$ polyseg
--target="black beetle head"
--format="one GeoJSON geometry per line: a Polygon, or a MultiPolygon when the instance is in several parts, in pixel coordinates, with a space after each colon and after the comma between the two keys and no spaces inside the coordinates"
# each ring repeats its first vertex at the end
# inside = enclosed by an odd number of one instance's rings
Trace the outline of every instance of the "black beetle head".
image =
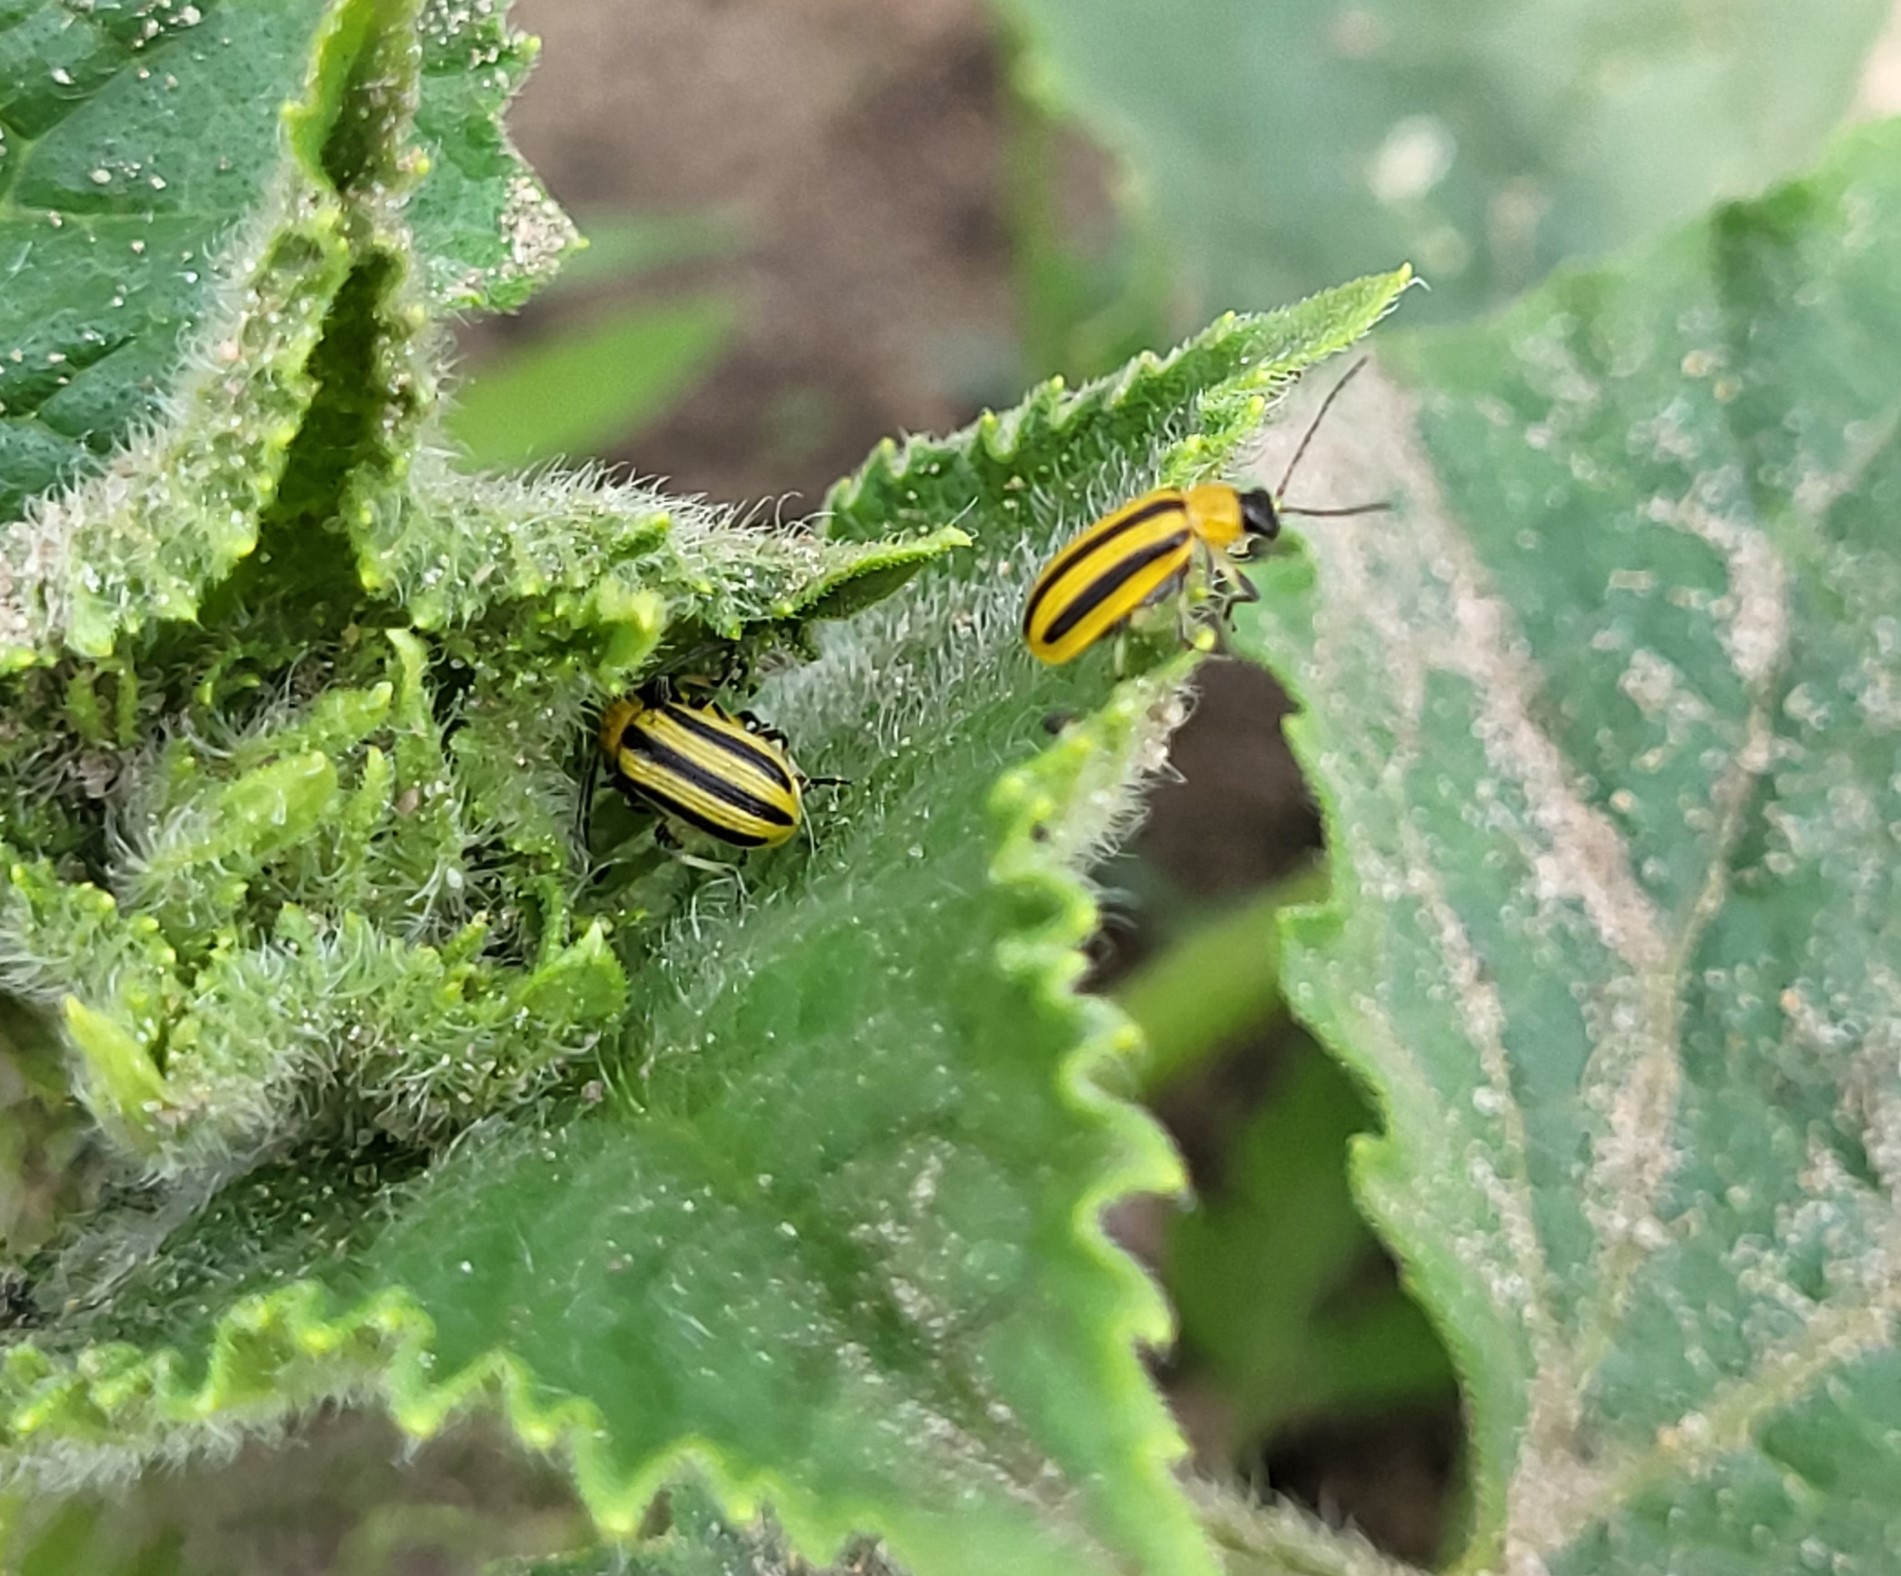
{"type": "Polygon", "coordinates": [[[1279,534],[1281,527],[1280,515],[1273,495],[1263,487],[1239,493],[1242,527],[1247,535],[1261,537],[1271,541],[1279,534]]]}

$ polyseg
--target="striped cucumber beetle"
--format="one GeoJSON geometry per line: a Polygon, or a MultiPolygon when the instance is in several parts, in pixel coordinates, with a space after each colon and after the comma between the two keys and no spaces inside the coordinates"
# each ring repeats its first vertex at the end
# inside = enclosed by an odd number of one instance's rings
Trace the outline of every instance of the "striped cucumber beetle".
{"type": "Polygon", "coordinates": [[[643,694],[616,700],[604,710],[598,741],[610,780],[634,806],[662,815],[661,841],[672,843],[666,824],[672,820],[738,848],[773,847],[791,839],[803,821],[803,789],[813,786],[842,784],[843,778],[806,778],[792,761],[783,736],[747,713],[730,714],[715,703],[675,700],[664,685],[643,694]]]}
{"type": "Polygon", "coordinates": [[[1179,597],[1184,631],[1196,605],[1214,590],[1223,609],[1231,600],[1252,601],[1256,594],[1234,562],[1258,539],[1272,542],[1280,532],[1282,516],[1343,517],[1386,509],[1386,503],[1327,509],[1290,508],[1279,500],[1326,413],[1351,378],[1366,364],[1363,359],[1348,370],[1328,393],[1300,441],[1277,489],[1239,490],[1221,483],[1153,490],[1106,515],[1069,542],[1045,565],[1028,595],[1021,630],[1032,655],[1049,666],[1067,663],[1110,634],[1119,633],[1139,610],[1179,597]]]}

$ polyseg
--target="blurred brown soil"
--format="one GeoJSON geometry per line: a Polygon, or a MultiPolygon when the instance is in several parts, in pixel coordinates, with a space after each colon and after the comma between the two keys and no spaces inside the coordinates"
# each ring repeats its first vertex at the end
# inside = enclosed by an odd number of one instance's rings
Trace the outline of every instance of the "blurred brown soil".
{"type": "Polygon", "coordinates": [[[741,255],[711,273],[742,300],[746,323],[736,351],[684,405],[620,457],[687,490],[735,500],[801,494],[810,508],[826,484],[855,465],[881,433],[949,428],[970,416],[969,376],[1011,343],[1009,257],[997,196],[1001,138],[995,58],[975,0],[521,0],[514,18],[543,39],[543,57],[510,119],[519,147],[571,211],[679,212],[711,209],[738,214],[746,239],[741,255]]]}

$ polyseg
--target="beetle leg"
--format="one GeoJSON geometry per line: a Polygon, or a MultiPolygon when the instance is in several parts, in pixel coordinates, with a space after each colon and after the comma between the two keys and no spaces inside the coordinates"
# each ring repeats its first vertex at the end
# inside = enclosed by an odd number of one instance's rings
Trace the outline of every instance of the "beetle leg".
{"type": "Polygon", "coordinates": [[[593,802],[600,770],[597,759],[590,759],[584,769],[577,798],[576,821],[581,843],[586,844],[590,824],[593,802]]]}
{"type": "MultiPolygon", "coordinates": [[[[1180,591],[1176,602],[1178,639],[1192,649],[1203,651],[1211,650],[1211,641],[1203,611],[1205,605],[1216,598],[1222,575],[1220,558],[1197,539],[1194,550],[1196,574],[1184,573],[1179,583],[1180,591]]],[[[1219,606],[1215,609],[1215,622],[1219,621],[1219,606]]]]}
{"type": "Polygon", "coordinates": [[[698,855],[688,851],[674,825],[663,815],[655,814],[652,834],[655,845],[666,853],[676,862],[701,871],[730,877],[739,882],[737,865],[698,855]]]}
{"type": "Polygon", "coordinates": [[[1212,618],[1201,617],[1199,609],[1184,607],[1178,623],[1178,636],[1189,648],[1206,653],[1223,649],[1221,637],[1222,621],[1218,614],[1212,618]]]}
{"type": "Polygon", "coordinates": [[[742,724],[756,736],[779,746],[783,749],[789,748],[789,742],[784,732],[766,723],[755,713],[749,710],[742,710],[732,714],[734,719],[742,724]]]}

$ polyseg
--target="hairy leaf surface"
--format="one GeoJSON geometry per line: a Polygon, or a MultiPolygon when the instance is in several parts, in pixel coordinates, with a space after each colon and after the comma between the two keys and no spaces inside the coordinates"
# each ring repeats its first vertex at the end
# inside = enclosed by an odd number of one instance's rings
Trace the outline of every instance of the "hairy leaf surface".
{"type": "MultiPolygon", "coordinates": [[[[420,468],[407,491],[365,523],[364,549],[471,674],[468,717],[410,779],[452,785],[400,823],[400,847],[431,837],[432,816],[507,804],[509,762],[554,803],[586,730],[535,686],[551,651],[579,656],[622,530],[627,596],[646,588],[686,627],[726,638],[858,612],[820,632],[817,661],[772,673],[755,704],[794,739],[806,769],[850,778],[831,799],[811,795],[811,837],[711,881],[643,849],[638,819],[611,803],[596,815],[604,868],[570,901],[564,838],[521,817],[505,835],[519,860],[463,874],[508,908],[564,919],[529,967],[480,978],[481,937],[390,949],[396,914],[325,931],[287,905],[263,945],[206,961],[229,986],[224,1043],[243,1053],[286,1038],[261,1026],[276,959],[312,1012],[356,1017],[370,1037],[335,1070],[341,1088],[388,1090],[347,1144],[320,1126],[215,1188],[116,1202],[53,1259],[38,1296],[62,1315],[7,1356],[6,1438],[18,1469],[92,1472],[343,1391],[382,1393],[403,1426],[424,1434],[479,1397],[496,1398],[523,1441],[566,1451],[602,1524],[626,1532],[684,1460],[697,1460],[735,1512],[768,1500],[798,1547],[822,1556],[856,1530],[880,1531],[915,1572],[1207,1572],[1211,1559],[1168,1469],[1178,1444],[1133,1350],[1168,1330],[1157,1294],[1103,1238],[1095,1215],[1121,1192],[1173,1185],[1175,1161],[1156,1128],[1096,1090],[1090,1071],[1124,1033],[1118,1014],[1070,995],[1095,910],[1077,873],[1124,829],[1179,711],[1184,661],[1116,687],[1107,659],[1041,671],[1015,633],[1024,585],[1048,545],[1130,490],[1220,468],[1289,378],[1367,331],[1407,283],[1403,270],[1263,319],[1227,319],[1182,351],[1073,394],[1055,387],[956,436],[883,452],[831,498],[828,537],[742,530],[568,482],[494,489],[420,468]],[[477,1035],[540,1013],[584,1028],[617,1011],[624,977],[627,1006],[613,1037],[547,1095],[506,1056],[404,1058],[403,1040],[472,1020],[477,1035]],[[442,578],[402,546],[450,515],[495,572],[442,578]],[[451,1143],[395,1114],[485,1106],[477,1078],[502,1082],[501,1115],[451,1143]],[[378,982],[360,995],[321,983],[329,957],[378,982]],[[868,613],[866,604],[966,537],[974,542],[868,613]],[[1077,719],[1053,741],[1041,720],[1058,711],[1077,719]]],[[[165,792],[256,815],[246,890],[324,857],[297,818],[327,824],[369,793],[378,728],[431,684],[421,635],[397,635],[381,682],[335,691],[223,766],[159,774],[165,792]]],[[[181,815],[146,880],[173,933],[190,938],[194,873],[235,875],[220,816],[181,815]]],[[[438,749],[429,716],[414,710],[387,749],[438,749]]],[[[172,967],[156,953],[111,976],[137,982],[172,967]]]]}

